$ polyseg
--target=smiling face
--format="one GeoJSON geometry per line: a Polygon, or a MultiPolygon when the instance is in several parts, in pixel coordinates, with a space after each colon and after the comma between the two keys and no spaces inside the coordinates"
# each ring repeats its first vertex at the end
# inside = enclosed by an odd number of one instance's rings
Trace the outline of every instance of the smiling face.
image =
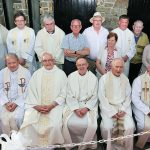
{"type": "Polygon", "coordinates": [[[43,65],[46,70],[50,70],[53,69],[55,62],[55,61],[51,54],[45,53],[44,52],[42,59],[42,63],[43,65]]]}
{"type": "Polygon", "coordinates": [[[25,27],[26,23],[26,21],[24,17],[23,16],[19,16],[17,17],[16,17],[14,22],[16,26],[20,29],[23,29],[25,27]]]}
{"type": "Polygon", "coordinates": [[[134,23],[133,27],[133,31],[136,36],[139,36],[141,34],[143,27],[143,23],[140,21],[138,21],[134,23]]]}
{"type": "Polygon", "coordinates": [[[70,28],[71,28],[72,32],[74,35],[78,35],[80,32],[80,31],[82,28],[81,22],[77,19],[73,19],[75,20],[72,20],[70,28]]]}
{"type": "Polygon", "coordinates": [[[100,29],[102,24],[102,18],[100,17],[94,17],[93,20],[93,27],[96,29],[100,29]]]}
{"type": "Polygon", "coordinates": [[[88,69],[88,65],[89,67],[87,60],[83,58],[79,58],[76,62],[76,65],[78,72],[81,76],[85,75],[88,69]]]}
{"type": "Polygon", "coordinates": [[[113,47],[114,48],[116,44],[116,40],[114,36],[112,37],[110,37],[107,41],[108,48],[109,47],[113,47]]]}
{"type": "Polygon", "coordinates": [[[119,23],[119,28],[122,30],[126,30],[128,26],[129,22],[129,20],[125,18],[122,18],[120,19],[118,25],[119,23]]]}
{"type": "Polygon", "coordinates": [[[17,70],[19,66],[19,60],[16,58],[12,56],[8,56],[7,58],[6,56],[6,64],[10,71],[13,72],[17,70]]]}

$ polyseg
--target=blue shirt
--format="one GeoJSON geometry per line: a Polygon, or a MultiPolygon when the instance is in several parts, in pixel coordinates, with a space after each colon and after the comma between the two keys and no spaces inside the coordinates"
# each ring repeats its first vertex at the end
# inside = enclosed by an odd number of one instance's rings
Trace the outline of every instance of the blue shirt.
{"type": "MultiPolygon", "coordinates": [[[[75,51],[82,50],[84,48],[89,48],[89,45],[87,40],[85,36],[79,33],[80,34],[76,37],[72,34],[74,33],[72,33],[65,35],[65,36],[62,43],[61,48],[64,49],[71,49],[69,50],[75,51]]],[[[66,59],[72,62],[75,62],[76,60],[76,58],[74,57],[66,57],[66,59]]]]}

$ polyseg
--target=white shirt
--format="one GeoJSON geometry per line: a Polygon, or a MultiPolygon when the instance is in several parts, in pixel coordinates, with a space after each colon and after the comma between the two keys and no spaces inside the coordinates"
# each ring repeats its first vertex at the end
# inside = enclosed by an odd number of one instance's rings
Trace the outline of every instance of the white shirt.
{"type": "Polygon", "coordinates": [[[93,26],[86,28],[83,33],[87,38],[88,41],[90,46],[90,56],[89,54],[90,59],[96,60],[97,55],[99,51],[100,47],[105,47],[107,42],[107,36],[109,33],[107,29],[101,26],[99,33],[98,33],[95,31],[93,26]]]}
{"type": "Polygon", "coordinates": [[[134,35],[128,28],[126,30],[122,30],[119,28],[117,28],[112,31],[112,32],[116,33],[118,36],[118,40],[116,44],[116,47],[119,48],[119,49],[121,52],[122,57],[126,55],[130,58],[128,59],[132,59],[134,56],[136,52],[135,46],[135,42],[134,35]]]}

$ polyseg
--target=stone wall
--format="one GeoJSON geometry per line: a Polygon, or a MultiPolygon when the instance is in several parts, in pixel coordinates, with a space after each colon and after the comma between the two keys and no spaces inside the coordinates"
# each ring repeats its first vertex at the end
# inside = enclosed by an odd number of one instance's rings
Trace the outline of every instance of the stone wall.
{"type": "Polygon", "coordinates": [[[48,13],[52,15],[53,17],[54,13],[53,15],[54,10],[53,5],[53,0],[40,0],[40,8],[41,22],[41,27],[42,25],[42,19],[44,15],[44,14],[48,13]]]}
{"type": "MultiPolygon", "coordinates": [[[[101,13],[106,19],[106,20],[103,25],[110,30],[116,27],[117,27],[118,19],[120,15],[125,14],[127,13],[128,3],[129,0],[97,0],[97,4],[96,11],[102,12],[101,13]]],[[[40,4],[40,18],[42,18],[45,13],[49,13],[53,15],[54,10],[53,5],[53,0],[37,0],[40,4]]],[[[27,22],[29,25],[28,8],[28,0],[13,0],[13,5],[12,3],[13,11],[14,13],[19,10],[22,10],[25,14],[27,18],[27,22]]],[[[0,0],[0,22],[5,25],[4,11],[3,10],[2,0],[0,0]]]]}
{"type": "Polygon", "coordinates": [[[14,15],[17,11],[22,10],[23,11],[25,15],[27,20],[27,24],[29,24],[29,20],[28,9],[28,1],[26,0],[14,0],[13,7],[14,11],[14,15]]]}
{"type": "Polygon", "coordinates": [[[123,14],[127,14],[128,2],[130,0],[97,0],[97,6],[96,11],[102,12],[100,13],[105,17],[105,21],[103,25],[110,30],[112,30],[112,29],[117,27],[118,21],[119,16],[123,14]]]}
{"type": "Polygon", "coordinates": [[[0,0],[0,23],[5,26],[5,25],[4,12],[2,2],[2,0],[0,0]]]}

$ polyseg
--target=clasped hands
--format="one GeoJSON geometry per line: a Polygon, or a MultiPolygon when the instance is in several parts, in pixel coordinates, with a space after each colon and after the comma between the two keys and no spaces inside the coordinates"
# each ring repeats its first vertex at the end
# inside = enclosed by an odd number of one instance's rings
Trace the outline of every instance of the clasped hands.
{"type": "Polygon", "coordinates": [[[53,103],[49,104],[51,105],[37,105],[33,107],[35,109],[39,112],[43,114],[48,114],[56,105],[53,103]]]}
{"type": "Polygon", "coordinates": [[[121,118],[125,116],[126,112],[122,111],[121,111],[117,113],[113,116],[111,117],[117,119],[121,118]]]}
{"type": "Polygon", "coordinates": [[[85,108],[82,108],[74,110],[74,111],[78,117],[82,118],[89,110],[87,107],[83,107],[85,108]]]}
{"type": "Polygon", "coordinates": [[[7,102],[5,105],[6,109],[11,112],[13,112],[16,108],[18,105],[12,102],[7,102]]]}

